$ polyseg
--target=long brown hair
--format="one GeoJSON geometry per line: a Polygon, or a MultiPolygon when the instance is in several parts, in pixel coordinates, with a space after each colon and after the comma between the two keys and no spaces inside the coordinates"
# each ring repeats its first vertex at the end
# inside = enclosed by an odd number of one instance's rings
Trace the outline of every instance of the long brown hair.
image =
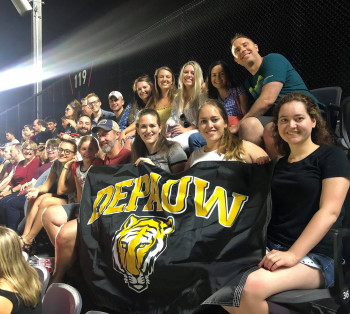
{"type": "Polygon", "coordinates": [[[220,114],[227,126],[224,130],[224,133],[220,140],[219,145],[217,152],[219,155],[223,154],[225,160],[235,159],[239,161],[243,161],[242,155],[244,154],[243,143],[239,138],[231,133],[228,128],[229,123],[228,120],[228,116],[226,110],[222,104],[218,101],[214,99],[206,99],[203,105],[200,106],[198,114],[198,118],[197,125],[199,126],[200,120],[199,122],[200,113],[203,107],[208,105],[213,106],[218,109],[220,114]]]}
{"type": "MultiPolygon", "coordinates": [[[[165,70],[170,72],[172,76],[172,83],[168,95],[170,103],[172,104],[176,95],[177,90],[175,84],[175,77],[172,71],[169,67],[165,66],[159,67],[161,68],[156,69],[154,76],[155,94],[155,102],[154,106],[160,100],[161,96],[161,92],[160,88],[158,84],[158,77],[159,73],[161,70],[165,70]]],[[[150,107],[150,108],[154,109],[154,107],[150,107]]]]}
{"type": "Polygon", "coordinates": [[[41,292],[41,284],[37,273],[35,269],[31,267],[25,259],[22,254],[21,244],[18,235],[12,230],[6,227],[0,226],[0,278],[9,282],[13,288],[21,297],[25,306],[30,307],[35,307],[40,300],[41,292]]]}
{"type": "Polygon", "coordinates": [[[148,75],[142,75],[135,80],[133,84],[134,97],[135,99],[132,106],[128,119],[130,124],[133,122],[134,117],[137,110],[140,110],[144,108],[154,108],[154,104],[155,92],[154,85],[151,79],[148,75]],[[144,82],[148,84],[151,88],[151,94],[146,103],[146,105],[143,101],[138,95],[137,90],[137,84],[140,82],[144,82]]]}
{"type": "Polygon", "coordinates": [[[285,104],[293,101],[297,101],[303,103],[307,112],[311,119],[314,119],[316,122],[316,126],[312,129],[311,136],[312,142],[318,145],[330,145],[334,143],[332,137],[327,129],[325,120],[321,116],[318,106],[313,99],[309,96],[302,93],[290,93],[281,98],[276,106],[275,106],[273,114],[274,130],[273,136],[276,144],[277,149],[280,154],[284,156],[290,154],[290,148],[287,142],[284,141],[280,136],[278,130],[278,120],[279,114],[281,107],[285,104]]]}
{"type": "MultiPolygon", "coordinates": [[[[138,133],[137,131],[132,146],[132,160],[135,161],[141,157],[145,157],[149,155],[148,149],[138,133]]],[[[158,139],[156,143],[156,150],[158,154],[166,155],[169,151],[172,146],[177,143],[169,141],[166,138],[164,128],[160,132],[158,139]]],[[[156,118],[158,126],[161,126],[160,117],[156,110],[149,108],[145,108],[140,111],[137,116],[136,121],[136,128],[139,129],[139,122],[142,117],[146,115],[150,115],[156,118]]]]}

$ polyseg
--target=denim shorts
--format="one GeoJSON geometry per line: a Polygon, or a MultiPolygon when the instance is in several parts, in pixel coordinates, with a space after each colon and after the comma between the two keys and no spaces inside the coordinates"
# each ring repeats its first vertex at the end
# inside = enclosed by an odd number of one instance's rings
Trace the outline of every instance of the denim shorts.
{"type": "MultiPolygon", "coordinates": [[[[324,288],[328,288],[334,285],[334,260],[330,257],[326,255],[319,253],[314,253],[310,252],[305,256],[304,256],[300,263],[307,265],[311,267],[319,269],[322,271],[324,278],[324,288]]],[[[288,248],[280,244],[275,243],[270,240],[267,240],[267,248],[266,246],[267,251],[276,250],[283,251],[287,251],[288,248]]]]}

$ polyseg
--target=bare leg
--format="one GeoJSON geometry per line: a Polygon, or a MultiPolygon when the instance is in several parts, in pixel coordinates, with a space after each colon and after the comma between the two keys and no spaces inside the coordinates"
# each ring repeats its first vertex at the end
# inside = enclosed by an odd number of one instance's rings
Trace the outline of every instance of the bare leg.
{"type": "Polygon", "coordinates": [[[27,234],[25,234],[22,236],[24,243],[28,243],[28,244],[32,243],[34,239],[40,231],[42,228],[42,222],[41,217],[44,210],[49,206],[58,204],[62,205],[67,203],[68,202],[64,199],[53,197],[45,197],[40,203],[38,207],[37,214],[32,225],[32,226],[27,234]]]}
{"type": "Polygon", "coordinates": [[[58,232],[56,237],[55,254],[55,267],[54,272],[51,278],[50,283],[55,283],[62,282],[64,276],[67,270],[71,268],[77,258],[77,254],[75,248],[77,232],[77,218],[68,222],[61,227],[58,232]]]}
{"type": "Polygon", "coordinates": [[[240,138],[254,143],[259,146],[262,146],[263,142],[263,139],[262,139],[264,127],[258,119],[254,117],[250,117],[245,119],[240,122],[239,136],[240,138]]]}
{"type": "Polygon", "coordinates": [[[51,243],[55,246],[55,239],[60,226],[66,223],[68,219],[67,215],[65,211],[61,205],[53,205],[55,206],[50,206],[43,212],[42,217],[42,222],[45,229],[50,239],[51,243]]]}
{"type": "Polygon", "coordinates": [[[274,127],[274,123],[272,121],[265,126],[263,133],[263,137],[265,146],[265,150],[268,154],[271,159],[271,160],[276,158],[278,157],[278,153],[273,136],[274,127]]]}
{"type": "Polygon", "coordinates": [[[52,195],[51,193],[47,193],[41,195],[35,199],[28,200],[27,212],[26,219],[25,227],[23,233],[23,235],[27,235],[32,227],[33,224],[38,211],[38,207],[42,200],[47,197],[52,197],[52,195]]]}
{"type": "Polygon", "coordinates": [[[320,270],[298,263],[295,267],[285,268],[278,269],[272,272],[264,269],[260,269],[250,274],[248,277],[242,293],[240,307],[223,307],[230,313],[241,314],[245,313],[254,314],[269,314],[268,305],[266,298],[279,292],[295,289],[312,289],[320,287],[323,281],[323,276],[320,270]]]}

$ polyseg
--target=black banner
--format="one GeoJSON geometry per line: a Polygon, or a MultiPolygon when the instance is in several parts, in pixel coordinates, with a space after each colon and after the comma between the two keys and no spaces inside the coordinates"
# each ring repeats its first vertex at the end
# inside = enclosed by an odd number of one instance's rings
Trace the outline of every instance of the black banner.
{"type": "Polygon", "coordinates": [[[270,181],[272,170],[272,163],[263,166],[235,162],[202,162],[179,174],[169,174],[156,167],[142,163],[137,167],[132,164],[116,166],[95,166],[90,169],[85,185],[80,211],[80,221],[78,227],[78,244],[81,267],[87,284],[97,304],[113,311],[124,313],[192,313],[202,304],[239,305],[240,295],[248,274],[255,269],[265,253],[266,231],[268,217],[270,181]]]}

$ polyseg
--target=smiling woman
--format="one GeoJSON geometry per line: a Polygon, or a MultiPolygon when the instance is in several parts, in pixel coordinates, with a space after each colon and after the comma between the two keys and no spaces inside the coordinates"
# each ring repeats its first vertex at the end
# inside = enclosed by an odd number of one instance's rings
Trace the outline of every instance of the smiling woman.
{"type": "Polygon", "coordinates": [[[166,138],[160,122],[160,118],[156,110],[150,109],[144,109],[139,112],[136,121],[136,128],[137,132],[132,148],[132,159],[137,166],[142,161],[159,167],[168,172],[176,173],[183,170],[187,157],[180,145],[176,143],[169,142],[166,138]]]}
{"type": "Polygon", "coordinates": [[[332,256],[333,247],[332,240],[327,234],[330,228],[340,228],[343,215],[340,215],[349,186],[350,166],[345,154],[340,148],[331,145],[331,137],[326,128],[325,121],[321,118],[317,105],[311,97],[300,93],[292,93],[282,97],[274,110],[275,138],[280,154],[285,155],[276,163],[271,185],[271,196],[273,208],[271,218],[267,231],[267,253],[259,264],[260,269],[249,274],[244,287],[239,308],[225,307],[230,313],[269,313],[268,305],[265,300],[270,296],[279,292],[296,289],[312,289],[332,286],[334,282],[334,262],[332,256]]]}
{"type": "Polygon", "coordinates": [[[176,117],[179,122],[171,126],[171,132],[167,133],[167,137],[172,137],[171,140],[179,143],[185,151],[188,149],[188,139],[191,134],[198,132],[197,127],[197,117],[199,105],[204,101],[204,97],[201,93],[201,86],[203,83],[203,76],[201,67],[196,61],[190,61],[185,63],[180,72],[178,84],[178,94],[175,99],[172,109],[172,115],[166,124],[170,124],[170,119],[176,117]]]}
{"type": "Polygon", "coordinates": [[[206,141],[206,145],[194,151],[191,155],[186,164],[185,170],[199,161],[208,161],[212,160],[223,161],[240,161],[248,163],[255,163],[262,164],[270,160],[269,159],[265,151],[256,145],[250,142],[241,140],[231,133],[228,128],[229,123],[227,113],[223,105],[216,100],[208,99],[200,108],[198,114],[198,129],[206,141]]]}
{"type": "Polygon", "coordinates": [[[7,211],[6,213],[7,203],[16,197],[22,186],[33,178],[35,170],[40,167],[40,162],[39,158],[35,157],[37,146],[34,142],[30,141],[26,141],[22,146],[22,153],[24,157],[24,160],[21,160],[20,153],[21,144],[13,145],[11,149],[12,156],[19,159],[11,180],[8,186],[1,192],[0,197],[1,197],[0,204],[0,223],[7,225],[7,211]]]}
{"type": "Polygon", "coordinates": [[[175,96],[176,96],[175,78],[172,70],[168,67],[164,66],[156,69],[154,77],[155,83],[155,99],[154,103],[149,108],[155,109],[158,113],[160,117],[161,125],[164,126],[170,115],[175,96]]]}

